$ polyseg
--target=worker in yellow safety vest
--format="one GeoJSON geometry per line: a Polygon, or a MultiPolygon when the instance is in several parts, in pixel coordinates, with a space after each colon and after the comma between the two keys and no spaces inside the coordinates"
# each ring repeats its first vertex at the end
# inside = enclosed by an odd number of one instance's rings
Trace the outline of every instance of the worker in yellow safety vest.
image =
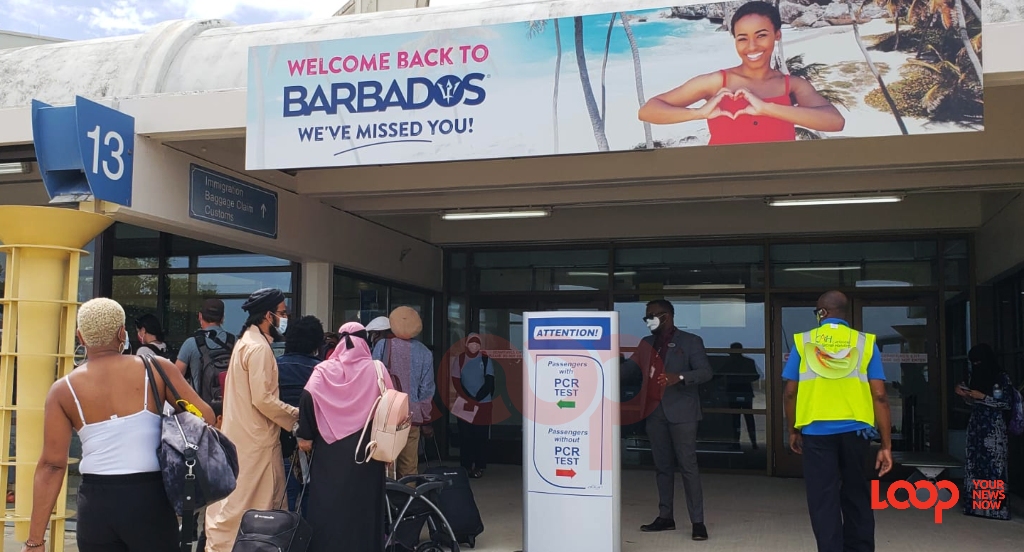
{"type": "Polygon", "coordinates": [[[873,335],[852,329],[848,322],[849,309],[847,296],[837,291],[829,291],[819,298],[815,312],[819,327],[793,337],[793,347],[784,369],[786,422],[790,430],[789,441],[791,449],[802,456],[810,517],[819,552],[874,552],[874,518],[871,506],[870,474],[865,468],[872,440],[880,439],[881,445],[874,465],[880,477],[892,469],[891,418],[881,357],[873,335]]]}

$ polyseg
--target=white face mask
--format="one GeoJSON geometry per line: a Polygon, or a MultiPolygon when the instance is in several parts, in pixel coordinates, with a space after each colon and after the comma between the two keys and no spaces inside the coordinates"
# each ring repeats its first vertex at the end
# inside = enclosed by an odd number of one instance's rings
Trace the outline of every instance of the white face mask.
{"type": "Polygon", "coordinates": [[[660,317],[654,317],[646,321],[647,326],[651,332],[655,332],[660,327],[661,323],[660,317]]]}
{"type": "Polygon", "coordinates": [[[122,353],[126,352],[130,350],[130,342],[126,331],[125,333],[125,337],[122,343],[121,344],[121,351],[122,353]]]}
{"type": "Polygon", "coordinates": [[[279,317],[279,323],[276,329],[281,334],[279,335],[284,336],[287,328],[288,322],[288,317],[279,317]]]}

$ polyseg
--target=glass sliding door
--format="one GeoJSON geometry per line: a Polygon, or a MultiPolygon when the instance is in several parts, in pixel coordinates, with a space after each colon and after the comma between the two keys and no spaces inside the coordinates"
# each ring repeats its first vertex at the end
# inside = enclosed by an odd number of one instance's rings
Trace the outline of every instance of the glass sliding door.
{"type": "MultiPolygon", "coordinates": [[[[528,297],[503,297],[481,298],[473,303],[470,325],[481,337],[483,347],[494,369],[495,381],[492,424],[490,430],[490,461],[498,463],[518,464],[522,463],[522,406],[524,381],[523,376],[524,370],[522,353],[524,330],[524,312],[575,310],[597,311],[606,308],[606,301],[598,297],[587,296],[573,299],[561,298],[551,300],[528,297]]],[[[456,418],[449,413],[448,420],[452,449],[459,446],[456,418]]],[[[461,350],[461,345],[456,344],[451,351],[461,350]]],[[[457,451],[449,450],[454,455],[457,451]]]]}

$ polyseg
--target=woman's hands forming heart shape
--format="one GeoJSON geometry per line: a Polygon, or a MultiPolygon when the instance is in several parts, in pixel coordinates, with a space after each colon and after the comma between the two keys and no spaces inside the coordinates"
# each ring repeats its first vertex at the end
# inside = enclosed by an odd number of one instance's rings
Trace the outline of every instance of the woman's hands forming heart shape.
{"type": "Polygon", "coordinates": [[[706,119],[711,119],[724,116],[735,120],[737,118],[742,115],[758,116],[764,114],[764,110],[766,103],[755,94],[744,88],[733,91],[723,88],[704,104],[699,110],[700,115],[706,119]],[[719,104],[726,98],[733,101],[746,100],[747,106],[735,112],[732,112],[722,108],[719,104]]]}

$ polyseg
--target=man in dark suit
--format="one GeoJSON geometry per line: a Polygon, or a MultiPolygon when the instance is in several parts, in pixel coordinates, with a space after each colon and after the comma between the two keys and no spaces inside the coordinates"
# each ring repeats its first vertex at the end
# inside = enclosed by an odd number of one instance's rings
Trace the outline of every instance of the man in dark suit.
{"type": "Polygon", "coordinates": [[[662,299],[648,302],[644,319],[653,335],[644,338],[638,349],[623,366],[623,377],[634,380],[638,377],[644,380],[645,412],[650,412],[645,423],[656,468],[659,497],[659,515],[652,523],[641,527],[641,531],[654,532],[675,529],[674,512],[674,490],[675,472],[678,466],[682,474],[689,516],[693,527],[692,536],[693,540],[707,540],[708,536],[704,521],[702,488],[699,476],[696,447],[698,422],[702,419],[698,386],[711,380],[712,370],[702,339],[698,336],[678,329],[674,326],[674,307],[669,301],[662,299]]]}

